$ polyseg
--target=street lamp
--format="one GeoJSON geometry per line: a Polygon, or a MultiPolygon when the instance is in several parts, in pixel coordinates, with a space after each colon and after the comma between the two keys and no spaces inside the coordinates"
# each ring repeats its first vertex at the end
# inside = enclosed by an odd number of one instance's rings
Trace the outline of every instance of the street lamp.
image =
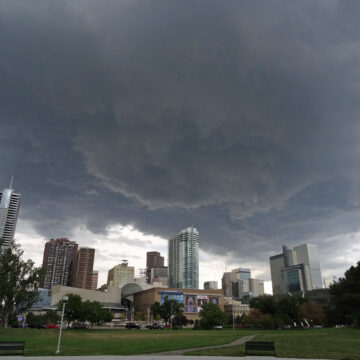
{"type": "Polygon", "coordinates": [[[63,322],[65,307],[65,305],[68,300],[68,296],[63,296],[62,300],[63,304],[62,310],[61,323],[59,335],[58,342],[57,351],[56,349],[56,354],[59,354],[60,352],[61,335],[62,335],[63,322]]]}

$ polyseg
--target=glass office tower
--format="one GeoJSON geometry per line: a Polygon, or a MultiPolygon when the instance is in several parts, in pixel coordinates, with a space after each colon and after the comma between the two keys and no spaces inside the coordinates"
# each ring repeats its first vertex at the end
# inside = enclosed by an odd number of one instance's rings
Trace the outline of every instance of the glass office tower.
{"type": "Polygon", "coordinates": [[[168,247],[168,259],[169,271],[168,286],[171,288],[182,288],[199,289],[199,233],[195,227],[191,226],[179,232],[179,233],[169,240],[168,247]]]}

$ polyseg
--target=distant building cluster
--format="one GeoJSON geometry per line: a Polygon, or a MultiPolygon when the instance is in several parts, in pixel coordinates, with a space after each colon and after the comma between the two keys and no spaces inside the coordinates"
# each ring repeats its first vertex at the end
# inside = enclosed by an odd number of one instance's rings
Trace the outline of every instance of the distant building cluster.
{"type": "MultiPolygon", "coordinates": [[[[248,313],[250,299],[264,294],[264,281],[251,277],[251,268],[239,267],[223,274],[220,290],[217,281],[207,281],[203,283],[204,290],[199,290],[199,247],[200,237],[198,229],[192,225],[182,230],[168,240],[168,266],[166,266],[164,257],[157,251],[146,252],[146,269],[140,270],[140,277],[135,277],[135,269],[125,259],[108,270],[107,282],[98,288],[99,271],[94,270],[95,248],[79,246],[76,242],[65,238],[52,239],[45,243],[42,267],[46,270],[41,285],[41,299],[34,305],[35,309],[43,309],[52,308],[62,296],[70,292],[81,295],[83,299],[100,301],[104,306],[117,314],[125,313],[127,319],[133,319],[135,309],[149,316],[150,308],[154,301],[164,302],[165,297],[177,300],[184,305],[185,315],[192,319],[197,319],[202,305],[208,301],[217,304],[225,311],[236,316],[248,313]]],[[[310,291],[322,288],[322,279],[316,244],[302,244],[291,249],[283,245],[282,253],[270,257],[270,265],[273,294],[278,295],[303,291],[310,291]]],[[[9,187],[0,192],[0,253],[13,241],[19,212],[21,195],[13,191],[11,179],[9,187]]]]}
{"type": "Polygon", "coordinates": [[[226,297],[233,297],[239,299],[245,303],[249,303],[250,299],[257,296],[264,295],[264,281],[262,280],[251,278],[251,270],[247,268],[240,268],[242,267],[231,270],[231,272],[224,272],[222,279],[222,288],[226,297]]]}
{"type": "Polygon", "coordinates": [[[306,291],[323,288],[322,279],[318,255],[317,246],[310,244],[303,244],[290,249],[287,246],[283,246],[283,253],[270,257],[270,264],[273,293],[275,295],[285,294],[293,292],[306,291]]]}

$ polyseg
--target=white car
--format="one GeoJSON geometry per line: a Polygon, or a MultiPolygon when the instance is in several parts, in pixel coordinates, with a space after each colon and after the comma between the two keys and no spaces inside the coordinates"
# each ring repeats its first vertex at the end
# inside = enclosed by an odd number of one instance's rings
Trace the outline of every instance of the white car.
{"type": "Polygon", "coordinates": [[[218,330],[221,330],[223,328],[222,325],[218,325],[218,326],[213,327],[218,330]]]}

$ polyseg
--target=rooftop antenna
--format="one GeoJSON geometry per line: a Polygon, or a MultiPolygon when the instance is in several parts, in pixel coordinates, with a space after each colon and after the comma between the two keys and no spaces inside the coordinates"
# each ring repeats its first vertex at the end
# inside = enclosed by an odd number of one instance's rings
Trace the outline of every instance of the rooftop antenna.
{"type": "Polygon", "coordinates": [[[12,189],[13,183],[14,174],[13,176],[12,174],[11,179],[9,189],[12,189]]]}

